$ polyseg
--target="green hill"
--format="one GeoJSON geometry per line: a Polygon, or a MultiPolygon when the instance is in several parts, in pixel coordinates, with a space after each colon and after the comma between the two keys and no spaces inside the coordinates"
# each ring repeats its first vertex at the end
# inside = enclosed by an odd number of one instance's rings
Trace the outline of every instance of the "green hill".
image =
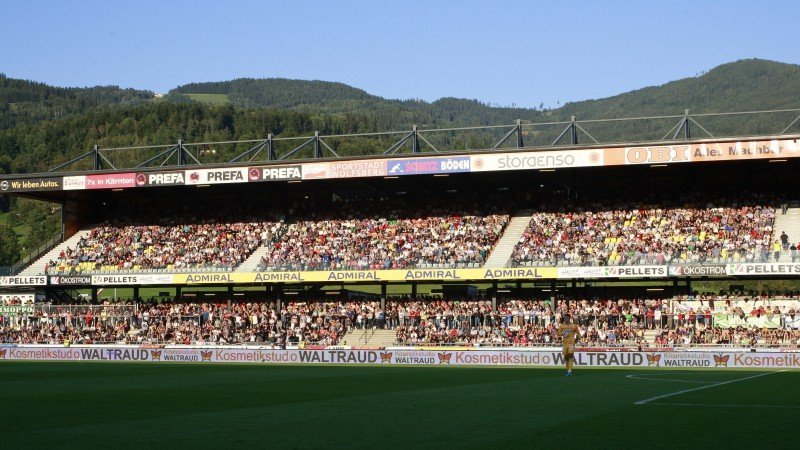
{"type": "Polygon", "coordinates": [[[533,109],[491,107],[474,100],[443,98],[432,103],[416,100],[393,100],[371,95],[362,90],[338,83],[315,80],[311,81],[276,78],[262,79],[243,78],[224,82],[194,83],[178,87],[170,91],[170,99],[187,98],[202,101],[213,98],[217,100],[226,97],[236,108],[273,108],[323,114],[369,114],[385,129],[408,128],[415,123],[427,125],[473,125],[510,123],[517,119],[536,120],[541,118],[541,112],[533,109]],[[216,97],[203,98],[199,95],[216,97]]]}
{"type": "Polygon", "coordinates": [[[419,118],[438,124],[454,123],[472,125],[510,123],[515,119],[538,120],[546,117],[565,120],[574,115],[581,119],[587,119],[680,114],[687,108],[696,113],[795,108],[800,107],[800,66],[766,60],[748,59],[721,65],[702,75],[623,93],[612,97],[568,103],[560,108],[547,111],[522,108],[491,107],[474,100],[443,98],[431,103],[415,100],[394,100],[381,98],[341,83],[282,79],[257,79],[245,78],[222,82],[194,83],[175,88],[170,92],[174,96],[183,95],[212,94],[225,95],[234,106],[244,108],[276,108],[331,113],[381,114],[388,111],[400,117],[419,118]]]}
{"type": "Polygon", "coordinates": [[[721,65],[700,76],[670,82],[660,86],[647,87],[607,98],[568,103],[555,112],[561,117],[576,115],[583,119],[653,115],[681,114],[686,107],[696,113],[800,108],[800,66],[758,59],[748,59],[721,65]]]}
{"type": "Polygon", "coordinates": [[[100,86],[85,88],[70,88],[54,87],[41,83],[9,78],[0,72],[0,130],[22,125],[35,123],[44,120],[56,120],[77,114],[81,114],[93,108],[101,106],[122,106],[138,104],[153,98],[154,94],[148,91],[129,89],[123,89],[116,86],[100,86]]]}

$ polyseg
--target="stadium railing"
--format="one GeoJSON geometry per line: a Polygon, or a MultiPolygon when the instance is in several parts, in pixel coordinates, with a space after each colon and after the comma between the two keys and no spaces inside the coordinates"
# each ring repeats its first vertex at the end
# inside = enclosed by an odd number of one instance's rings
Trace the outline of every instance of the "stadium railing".
{"type": "MultiPolygon", "coordinates": [[[[63,234],[58,234],[45,243],[33,250],[25,257],[10,267],[8,275],[15,275],[31,263],[43,256],[49,251],[54,248],[63,241],[63,234]]],[[[4,275],[1,270],[0,275],[4,275]]]]}

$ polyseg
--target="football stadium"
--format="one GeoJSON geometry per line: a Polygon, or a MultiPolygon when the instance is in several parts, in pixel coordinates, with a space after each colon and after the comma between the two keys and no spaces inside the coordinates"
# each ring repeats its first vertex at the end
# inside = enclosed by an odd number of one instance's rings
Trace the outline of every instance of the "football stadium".
{"type": "MultiPolygon", "coordinates": [[[[722,136],[688,113],[659,119],[671,123],[662,138],[645,139],[626,128],[629,138],[598,141],[588,127],[612,127],[620,122],[546,124],[524,123],[465,129],[412,130],[375,135],[311,135],[299,138],[230,142],[179,143],[148,147],[95,148],[44,173],[1,175],[2,194],[58,204],[62,234],[1,277],[0,377],[4,385],[0,409],[11,422],[0,440],[5,448],[262,445],[280,447],[462,447],[527,448],[554,445],[602,447],[691,447],[708,445],[792,447],[799,410],[800,306],[795,284],[800,274],[800,207],[797,188],[800,149],[792,122],[762,121],[779,131],[722,136]],[[383,143],[381,152],[341,158],[336,151],[347,138],[383,143]],[[484,148],[458,149],[459,134],[490,136],[484,148]],[[216,161],[201,160],[211,149],[216,161]]],[[[660,135],[651,117],[641,127],[660,135]]]]}

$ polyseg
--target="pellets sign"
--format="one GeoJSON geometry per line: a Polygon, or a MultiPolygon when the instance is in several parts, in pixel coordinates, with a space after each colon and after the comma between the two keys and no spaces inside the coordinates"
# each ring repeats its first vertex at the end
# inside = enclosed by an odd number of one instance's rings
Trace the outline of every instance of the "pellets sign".
{"type": "Polygon", "coordinates": [[[728,275],[776,276],[781,275],[800,275],[800,263],[740,263],[736,264],[727,264],[726,271],[728,275]]]}
{"type": "Polygon", "coordinates": [[[47,276],[9,276],[7,277],[0,277],[0,286],[45,286],[47,283],[47,276]]]}

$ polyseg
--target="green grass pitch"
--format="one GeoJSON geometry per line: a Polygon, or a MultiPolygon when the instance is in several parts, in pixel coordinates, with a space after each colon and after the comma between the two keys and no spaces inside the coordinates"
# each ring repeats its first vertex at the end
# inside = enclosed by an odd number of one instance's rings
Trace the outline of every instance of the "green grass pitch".
{"type": "Polygon", "coordinates": [[[683,371],[577,368],[573,377],[564,377],[564,370],[496,368],[216,365],[187,364],[3,362],[0,366],[0,412],[4,420],[0,448],[225,448],[237,446],[268,448],[616,448],[697,448],[711,446],[730,448],[797,448],[800,411],[800,371],[683,371]]]}

